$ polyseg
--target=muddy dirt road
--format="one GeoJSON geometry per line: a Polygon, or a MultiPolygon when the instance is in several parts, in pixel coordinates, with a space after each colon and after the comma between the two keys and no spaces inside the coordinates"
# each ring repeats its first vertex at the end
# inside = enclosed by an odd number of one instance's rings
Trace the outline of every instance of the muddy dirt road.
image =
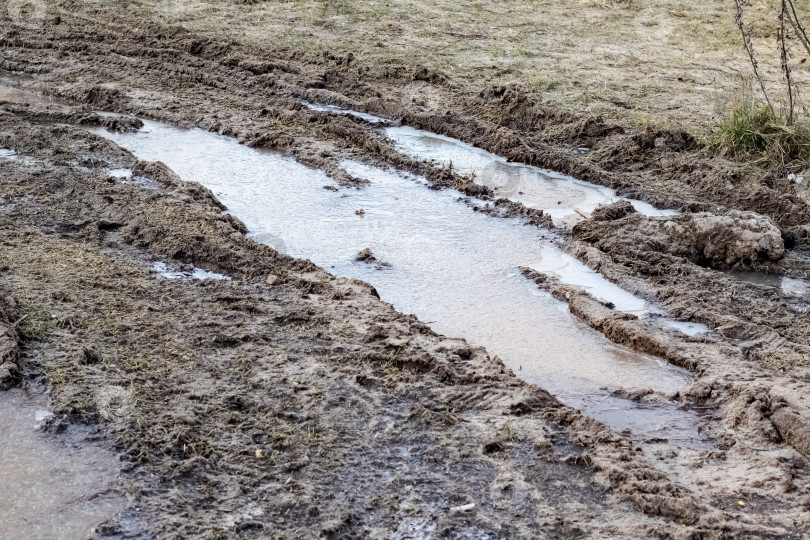
{"type": "MultiPolygon", "coordinates": [[[[805,537],[809,531],[810,355],[807,288],[810,209],[798,185],[701,154],[685,133],[629,132],[598,119],[547,110],[507,87],[460,93],[426,68],[365,66],[347,54],[269,56],[236,43],[130,18],[120,10],[67,2],[51,5],[40,25],[19,25],[0,9],[0,239],[0,379],[4,388],[43,383],[51,390],[46,432],[56,442],[82,425],[121,467],[115,485],[96,488],[127,503],[87,532],[97,538],[306,538],[805,537]],[[346,263],[363,281],[341,268],[322,268],[334,252],[318,248],[329,231],[307,228],[306,220],[335,218],[341,199],[372,201],[379,188],[370,167],[394,176],[383,192],[396,212],[424,222],[444,216],[474,224],[451,240],[461,257],[465,240],[480,253],[488,248],[475,234],[499,227],[501,238],[542,243],[557,259],[512,260],[508,293],[520,290],[554,306],[588,359],[611,348],[673,364],[659,373],[678,373],[679,384],[656,384],[618,362],[598,398],[623,405],[601,421],[542,388],[484,332],[450,326],[396,309],[417,295],[393,286],[416,275],[384,244],[346,263]],[[140,119],[161,122],[241,148],[253,171],[268,166],[262,155],[282,160],[252,197],[225,188],[254,180],[221,154],[208,168],[179,134],[165,140],[189,151],[162,154],[160,139],[147,149],[133,143],[158,129],[140,119]],[[424,153],[396,138],[398,125],[418,129],[458,150],[451,137],[500,156],[498,176],[424,153]],[[261,233],[251,209],[284,200],[277,212],[323,200],[314,217],[289,215],[275,225],[295,227],[296,258],[261,233]],[[695,433],[677,438],[622,426],[636,411],[676,410],[695,420],[695,433]],[[532,187],[574,185],[558,175],[592,183],[583,194],[606,194],[601,206],[543,200],[532,187]],[[502,172],[510,163],[544,167],[556,173],[521,173],[522,184],[505,189],[502,172]],[[432,107],[400,97],[416,81],[431,95],[432,107]],[[367,283],[399,271],[404,279],[367,283]],[[393,205],[398,196],[423,206],[393,205]],[[295,198],[290,181],[310,196],[295,198]]],[[[560,322],[552,319],[501,342],[506,348],[560,322]]],[[[349,216],[358,223],[374,223],[374,208],[365,203],[349,216]]],[[[536,356],[568,353],[535,345],[536,356]]]]}

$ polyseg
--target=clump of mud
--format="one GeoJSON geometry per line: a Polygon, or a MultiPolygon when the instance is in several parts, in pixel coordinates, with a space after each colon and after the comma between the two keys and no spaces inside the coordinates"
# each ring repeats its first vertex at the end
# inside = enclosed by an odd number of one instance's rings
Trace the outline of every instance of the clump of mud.
{"type": "Polygon", "coordinates": [[[387,262],[379,260],[373,253],[370,248],[365,248],[356,255],[355,260],[361,262],[374,266],[376,270],[382,270],[391,267],[391,264],[387,262]]]}
{"type": "Polygon", "coordinates": [[[750,212],[730,211],[720,216],[705,212],[665,218],[647,218],[635,213],[629,203],[616,203],[596,209],[591,220],[576,224],[572,233],[577,238],[589,241],[604,235],[606,229],[619,230],[633,230],[636,242],[641,242],[647,249],[671,254],[705,266],[724,268],[763,261],[777,261],[783,257],[785,248],[781,232],[769,218],[750,212]]]}
{"type": "Polygon", "coordinates": [[[612,204],[599,206],[592,213],[590,217],[593,221],[610,221],[620,219],[636,212],[636,211],[632,204],[628,201],[620,201],[612,204]]]}
{"type": "Polygon", "coordinates": [[[754,213],[731,210],[722,216],[707,213],[690,214],[682,218],[665,222],[662,227],[668,236],[672,252],[684,256],[690,260],[702,262],[715,267],[732,266],[739,263],[748,263],[760,261],[778,261],[784,254],[784,245],[781,232],[773,223],[771,219],[754,213]]]}
{"type": "Polygon", "coordinates": [[[372,263],[377,261],[377,260],[370,248],[366,248],[361,251],[356,255],[355,260],[362,262],[372,263]]]}

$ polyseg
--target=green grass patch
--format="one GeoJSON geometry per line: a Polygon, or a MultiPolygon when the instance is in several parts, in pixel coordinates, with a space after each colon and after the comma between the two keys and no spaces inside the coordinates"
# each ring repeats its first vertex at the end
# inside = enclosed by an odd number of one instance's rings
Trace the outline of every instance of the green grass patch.
{"type": "Polygon", "coordinates": [[[771,107],[764,107],[753,104],[747,104],[736,108],[732,112],[709,136],[706,142],[709,148],[723,155],[746,161],[759,166],[777,168],[781,170],[801,170],[810,167],[810,122],[806,119],[801,119],[790,124],[785,117],[777,113],[771,107]]]}

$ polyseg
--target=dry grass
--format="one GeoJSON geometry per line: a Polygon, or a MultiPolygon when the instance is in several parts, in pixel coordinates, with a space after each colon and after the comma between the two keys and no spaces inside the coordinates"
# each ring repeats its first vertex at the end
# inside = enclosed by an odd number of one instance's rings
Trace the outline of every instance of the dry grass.
{"type": "MultiPolygon", "coordinates": [[[[751,71],[734,22],[734,10],[731,1],[665,0],[661,2],[593,0],[562,2],[546,0],[509,0],[502,2],[443,0],[305,0],[250,2],[239,0],[142,0],[142,12],[163,22],[178,23],[201,33],[226,34],[245,43],[269,50],[293,48],[309,51],[350,52],[369,64],[426,65],[448,76],[456,85],[476,91],[488,83],[518,83],[540,100],[576,111],[594,112],[612,118],[653,125],[679,125],[702,132],[724,117],[738,94],[740,75],[751,71]]],[[[775,11],[763,0],[755,0],[749,12],[759,30],[753,40],[761,58],[760,66],[769,87],[779,88],[781,75],[774,47],[775,11]]],[[[809,80],[806,64],[798,64],[796,74],[800,83],[809,80]]],[[[807,14],[808,0],[798,6],[807,14]]]]}

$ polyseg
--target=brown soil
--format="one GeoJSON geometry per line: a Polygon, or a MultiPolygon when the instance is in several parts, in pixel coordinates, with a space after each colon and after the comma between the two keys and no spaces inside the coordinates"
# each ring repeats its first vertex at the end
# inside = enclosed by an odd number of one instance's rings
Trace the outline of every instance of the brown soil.
{"type": "MultiPolygon", "coordinates": [[[[556,169],[665,207],[724,214],[730,209],[760,213],[781,229],[791,251],[779,262],[739,256],[741,264],[798,277],[808,268],[800,254],[810,210],[788,182],[700,154],[688,134],[660,131],[629,132],[593,117],[579,117],[538,106],[512,87],[491,87],[464,98],[429,69],[364,66],[346,53],[261,55],[237,43],[128,18],[121,11],[64,2],[37,29],[18,26],[0,11],[1,83],[40,92],[65,104],[0,102],[0,143],[31,160],[0,160],[0,204],[2,313],[0,317],[0,383],[40,377],[52,387],[55,431],[77,421],[98,424],[121,459],[125,490],[133,497],[129,510],[98,528],[97,535],[127,534],[142,537],[407,537],[409,529],[436,525],[427,535],[458,537],[802,537],[810,528],[807,492],[810,414],[804,393],[810,374],[807,318],[777,291],[739,282],[692,253],[674,250],[653,219],[609,210],[573,230],[569,251],[629,290],[661,303],[681,319],[706,323],[715,331],[710,337],[689,338],[650,327],[546,276],[526,273],[571,306],[572,311],[616,341],[656,354],[696,372],[697,382],[679,397],[683,405],[708,410],[710,447],[692,451],[675,443],[641,444],[562,405],[542,389],[523,383],[487,352],[437,334],[412,316],[399,315],[366,284],[333,277],[307,261],[295,260],[245,237],[246,228],[204,187],[183,180],[162,164],[141,162],[115,144],[80,129],[81,124],[135,130],[137,121],[95,115],[92,110],[108,110],[221,132],[250,145],[280,149],[348,186],[363,187],[337,165],[346,156],[424,174],[434,185],[489,199],[491,213],[523,214],[528,222],[548,226],[547,215],[499,200],[465,176],[402,156],[374,125],[353,117],[307,110],[298,99],[346,105],[463,139],[512,159],[556,169]],[[153,262],[194,265],[233,277],[231,281],[166,280],[149,269],[153,262]],[[423,82],[438,109],[402,103],[401,92],[415,81],[423,82]],[[126,167],[154,181],[156,190],[110,179],[104,169],[126,167]],[[136,534],[119,531],[124,517],[138,522],[136,534]],[[463,513],[450,509],[470,502],[476,507],[463,513]]],[[[644,391],[627,393],[642,401],[658,399],[644,391]]]]}
{"type": "MultiPolygon", "coordinates": [[[[157,193],[111,180],[99,167],[135,166],[134,158],[103,139],[64,125],[32,125],[14,115],[3,115],[2,131],[30,151],[34,164],[2,160],[2,213],[5,307],[19,323],[21,356],[14,371],[23,376],[43,376],[52,388],[55,430],[76,422],[100,423],[123,460],[127,492],[135,496],[130,512],[140,525],[137,536],[162,537],[303,535],[308,536],[385,536],[406,531],[409,523],[433,523],[454,536],[530,537],[536,529],[562,537],[581,531],[614,534],[629,527],[641,535],[674,519],[685,530],[714,529],[715,523],[697,523],[696,504],[686,490],[672,486],[623,440],[560,404],[544,391],[523,384],[483,351],[437,335],[413,317],[398,314],[363,283],[334,278],[309,263],[294,260],[245,238],[243,225],[226,214],[206,189],[191,183],[174,184],[161,164],[137,163],[161,188],[157,193]],[[233,276],[232,282],[164,280],[148,267],[154,261],[186,261],[233,276]],[[601,453],[625,456],[611,483],[620,497],[596,481],[591,466],[601,453]],[[633,486],[641,480],[652,517],[647,519],[624,500],[641,496],[633,486]],[[452,513],[449,507],[475,503],[473,513],[452,513]],[[671,519],[655,518],[663,510],[671,519]]],[[[118,533],[115,520],[99,528],[101,535],[118,533]]]]}

